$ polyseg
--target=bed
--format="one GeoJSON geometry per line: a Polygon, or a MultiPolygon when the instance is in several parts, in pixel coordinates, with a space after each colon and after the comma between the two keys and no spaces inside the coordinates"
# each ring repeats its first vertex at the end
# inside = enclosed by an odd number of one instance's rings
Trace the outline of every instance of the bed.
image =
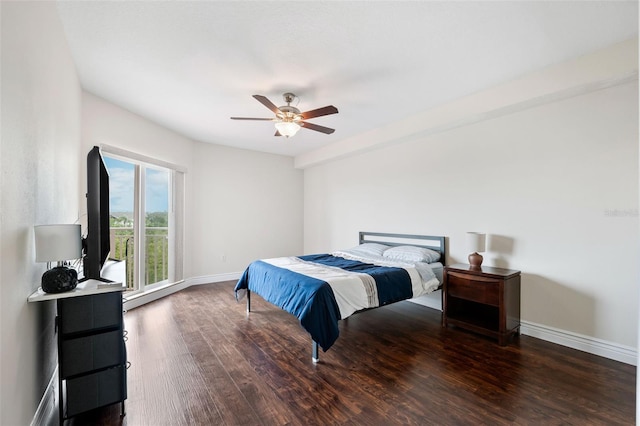
{"type": "Polygon", "coordinates": [[[427,294],[439,289],[442,282],[442,271],[446,252],[445,237],[367,232],[360,232],[358,245],[348,249],[319,254],[256,260],[247,267],[235,287],[235,294],[238,301],[246,297],[248,314],[251,309],[251,293],[255,292],[267,301],[296,316],[305,330],[310,334],[312,341],[312,358],[315,363],[319,360],[318,345],[326,352],[334,344],[339,335],[338,322],[356,313],[427,294]]]}

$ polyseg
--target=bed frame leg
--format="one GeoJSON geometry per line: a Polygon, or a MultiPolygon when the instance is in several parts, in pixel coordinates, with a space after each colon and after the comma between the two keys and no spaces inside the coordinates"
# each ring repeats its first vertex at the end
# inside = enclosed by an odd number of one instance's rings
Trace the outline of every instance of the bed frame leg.
{"type": "Polygon", "coordinates": [[[314,363],[318,363],[319,362],[318,347],[318,343],[314,340],[312,340],[312,360],[314,363]]]}
{"type": "Polygon", "coordinates": [[[251,306],[250,299],[250,295],[251,293],[249,289],[247,287],[247,292],[246,296],[247,298],[246,311],[248,315],[250,312],[250,304],[251,306]]]}

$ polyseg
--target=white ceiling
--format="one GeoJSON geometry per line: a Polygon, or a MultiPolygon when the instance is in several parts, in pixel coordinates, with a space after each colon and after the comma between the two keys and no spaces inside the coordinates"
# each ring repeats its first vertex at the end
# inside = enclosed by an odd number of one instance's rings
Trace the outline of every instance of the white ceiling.
{"type": "Polygon", "coordinates": [[[318,2],[124,1],[58,1],[58,8],[83,89],[195,140],[281,154],[295,156],[390,123],[544,67],[568,60],[632,37],[638,34],[638,5],[637,1],[565,2],[543,1],[532,2],[396,1],[318,2]],[[272,117],[272,113],[250,96],[254,94],[266,95],[275,105],[283,105],[282,93],[290,91],[299,96],[299,109],[304,111],[332,104],[338,108],[339,114],[316,118],[309,122],[337,129],[332,136],[304,129],[292,138],[274,137],[273,122],[232,121],[229,116],[272,117]]]}

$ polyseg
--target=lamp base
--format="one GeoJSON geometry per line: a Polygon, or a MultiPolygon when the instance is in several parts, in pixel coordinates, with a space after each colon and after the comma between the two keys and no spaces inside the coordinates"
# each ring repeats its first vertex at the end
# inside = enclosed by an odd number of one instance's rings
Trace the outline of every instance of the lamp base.
{"type": "Polygon", "coordinates": [[[483,256],[476,252],[474,252],[468,256],[468,260],[470,265],[472,269],[481,269],[481,265],[483,260],[483,256]]]}
{"type": "Polygon", "coordinates": [[[70,291],[76,288],[78,282],[77,277],[77,271],[73,269],[63,266],[57,266],[45,272],[42,277],[41,284],[42,290],[47,293],[58,293],[70,291]]]}

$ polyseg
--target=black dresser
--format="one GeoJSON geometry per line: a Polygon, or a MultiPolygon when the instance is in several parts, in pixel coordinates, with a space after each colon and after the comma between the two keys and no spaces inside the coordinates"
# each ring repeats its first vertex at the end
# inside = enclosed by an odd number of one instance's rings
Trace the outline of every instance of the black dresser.
{"type": "Polygon", "coordinates": [[[121,411],[124,416],[124,402],[127,397],[126,369],[127,365],[124,331],[122,295],[120,291],[57,299],[58,350],[59,364],[59,404],[60,425],[66,419],[86,411],[116,403],[122,403],[121,411]]]}

